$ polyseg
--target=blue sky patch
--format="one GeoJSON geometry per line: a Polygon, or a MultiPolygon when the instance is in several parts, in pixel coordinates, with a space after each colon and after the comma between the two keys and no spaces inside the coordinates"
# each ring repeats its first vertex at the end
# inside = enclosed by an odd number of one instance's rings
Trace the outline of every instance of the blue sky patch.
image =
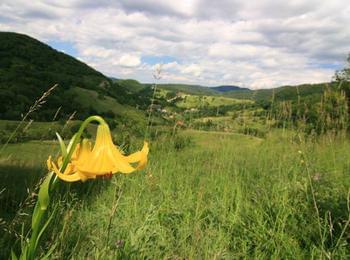
{"type": "Polygon", "coordinates": [[[337,63],[331,63],[327,64],[319,64],[319,67],[329,69],[338,70],[342,68],[341,64],[337,63]]]}
{"type": "Polygon", "coordinates": [[[141,61],[143,62],[141,63],[146,63],[152,65],[158,64],[160,63],[164,64],[173,62],[177,61],[174,57],[168,56],[142,56],[141,61]]]}
{"type": "Polygon", "coordinates": [[[342,69],[342,65],[339,63],[310,63],[311,67],[316,68],[328,69],[337,70],[342,69]]]}
{"type": "Polygon", "coordinates": [[[70,42],[62,41],[53,40],[55,41],[48,41],[47,44],[51,46],[53,48],[57,50],[65,53],[72,56],[76,57],[78,56],[78,52],[74,45],[70,42]]]}

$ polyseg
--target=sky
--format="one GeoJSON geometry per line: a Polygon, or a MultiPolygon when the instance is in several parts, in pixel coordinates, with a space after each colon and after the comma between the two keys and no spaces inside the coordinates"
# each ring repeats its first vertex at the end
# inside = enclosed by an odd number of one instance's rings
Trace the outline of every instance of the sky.
{"type": "Polygon", "coordinates": [[[132,78],[144,82],[154,82],[153,73],[158,64],[163,64],[159,82],[197,84],[206,86],[229,85],[236,85],[253,89],[270,88],[281,86],[330,81],[335,71],[345,66],[345,61],[350,49],[350,2],[346,0],[266,0],[252,1],[230,0],[179,0],[173,1],[153,0],[49,0],[45,1],[9,0],[1,0],[0,5],[0,31],[12,31],[26,34],[44,42],[55,48],[79,59],[108,76],[119,78],[132,78]]]}

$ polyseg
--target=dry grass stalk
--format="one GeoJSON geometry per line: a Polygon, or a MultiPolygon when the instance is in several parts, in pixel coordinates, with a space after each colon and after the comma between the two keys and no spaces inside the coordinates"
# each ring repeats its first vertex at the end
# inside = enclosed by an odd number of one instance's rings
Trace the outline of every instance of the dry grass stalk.
{"type": "Polygon", "coordinates": [[[35,101],[33,105],[29,108],[28,112],[23,116],[22,115],[22,119],[15,129],[11,134],[8,139],[4,144],[0,150],[0,155],[12,139],[20,128],[29,115],[37,110],[42,107],[42,105],[46,103],[47,96],[48,98],[52,92],[58,85],[59,84],[56,84],[50,88],[45,92],[43,94],[39,99],[35,101]]]}

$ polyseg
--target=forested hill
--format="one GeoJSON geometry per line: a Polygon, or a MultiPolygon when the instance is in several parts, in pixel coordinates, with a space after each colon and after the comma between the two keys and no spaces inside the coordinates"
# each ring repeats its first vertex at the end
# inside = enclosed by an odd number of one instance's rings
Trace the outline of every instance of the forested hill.
{"type": "Polygon", "coordinates": [[[47,116],[51,115],[52,111],[47,110],[55,110],[61,106],[64,112],[68,113],[76,110],[72,95],[65,92],[75,86],[90,89],[94,89],[104,84],[110,84],[110,80],[102,74],[80,61],[66,54],[57,51],[45,44],[31,37],[21,34],[9,32],[0,32],[0,97],[1,101],[0,116],[3,119],[19,119],[20,115],[39,97],[50,87],[57,83],[60,85],[54,90],[54,94],[49,99],[46,111],[47,116]]]}

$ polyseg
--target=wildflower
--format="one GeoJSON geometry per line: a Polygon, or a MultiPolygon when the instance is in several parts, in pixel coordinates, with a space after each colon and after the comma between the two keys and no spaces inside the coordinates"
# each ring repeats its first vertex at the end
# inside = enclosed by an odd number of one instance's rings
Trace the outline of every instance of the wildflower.
{"type": "Polygon", "coordinates": [[[321,177],[320,173],[316,173],[313,177],[312,175],[312,179],[315,181],[319,181],[321,178],[321,177]]]}
{"type": "Polygon", "coordinates": [[[116,247],[119,248],[123,248],[125,244],[125,241],[123,240],[117,240],[116,243],[116,247]]]}
{"type": "Polygon", "coordinates": [[[57,175],[61,179],[68,182],[85,181],[88,179],[94,179],[97,177],[104,177],[119,172],[126,174],[128,174],[136,170],[143,169],[147,162],[147,157],[149,149],[147,141],[146,143],[145,141],[142,150],[127,156],[123,155],[121,152],[113,143],[110,131],[108,125],[102,122],[98,127],[97,131],[95,145],[91,150],[91,143],[87,140],[83,140],[82,144],[77,146],[73,153],[71,159],[63,173],[59,169],[62,165],[62,157],[58,158],[57,165],[49,158],[47,162],[49,170],[53,170],[57,175]],[[135,166],[131,163],[138,163],[135,166]]]}

